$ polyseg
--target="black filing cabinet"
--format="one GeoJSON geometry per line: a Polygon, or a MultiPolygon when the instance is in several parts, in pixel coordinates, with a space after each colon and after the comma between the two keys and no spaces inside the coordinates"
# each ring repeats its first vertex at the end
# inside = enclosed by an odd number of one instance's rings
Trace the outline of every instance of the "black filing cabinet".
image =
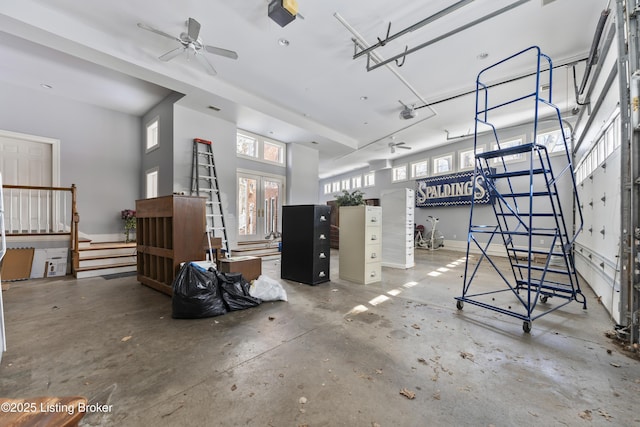
{"type": "Polygon", "coordinates": [[[282,241],[281,278],[311,285],[322,283],[330,280],[329,274],[330,260],[330,244],[329,240],[330,228],[330,207],[325,205],[292,205],[283,207],[282,220],[282,241]]]}

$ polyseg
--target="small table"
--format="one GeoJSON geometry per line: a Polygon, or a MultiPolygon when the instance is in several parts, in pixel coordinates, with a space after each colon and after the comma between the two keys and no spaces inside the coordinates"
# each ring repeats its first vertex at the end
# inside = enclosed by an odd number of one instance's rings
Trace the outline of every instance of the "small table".
{"type": "Polygon", "coordinates": [[[222,258],[218,260],[218,270],[223,273],[229,273],[236,272],[241,273],[245,280],[250,281],[258,278],[261,274],[262,259],[258,257],[248,256],[237,256],[239,257],[222,258]]]}

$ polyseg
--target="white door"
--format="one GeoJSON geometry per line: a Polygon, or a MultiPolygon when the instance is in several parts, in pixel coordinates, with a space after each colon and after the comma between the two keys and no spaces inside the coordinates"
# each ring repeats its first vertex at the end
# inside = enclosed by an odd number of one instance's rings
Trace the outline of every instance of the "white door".
{"type": "Polygon", "coordinates": [[[281,229],[281,222],[282,202],[284,177],[268,176],[253,173],[239,172],[237,184],[238,193],[237,198],[238,204],[237,211],[238,221],[237,236],[239,242],[266,240],[271,233],[279,233],[281,229]]]}

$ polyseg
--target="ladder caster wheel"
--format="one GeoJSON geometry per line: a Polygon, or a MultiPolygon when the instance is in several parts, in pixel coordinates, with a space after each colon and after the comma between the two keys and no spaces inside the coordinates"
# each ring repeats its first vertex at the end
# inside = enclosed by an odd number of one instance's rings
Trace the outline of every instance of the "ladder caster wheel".
{"type": "Polygon", "coordinates": [[[541,302],[543,303],[547,303],[548,299],[548,296],[542,296],[540,299],[541,302]]]}
{"type": "Polygon", "coordinates": [[[532,328],[532,323],[529,321],[524,321],[523,324],[523,331],[526,333],[530,333],[532,328]]]}
{"type": "Polygon", "coordinates": [[[456,303],[456,306],[458,310],[462,310],[464,305],[465,304],[461,301],[459,299],[456,303]]]}

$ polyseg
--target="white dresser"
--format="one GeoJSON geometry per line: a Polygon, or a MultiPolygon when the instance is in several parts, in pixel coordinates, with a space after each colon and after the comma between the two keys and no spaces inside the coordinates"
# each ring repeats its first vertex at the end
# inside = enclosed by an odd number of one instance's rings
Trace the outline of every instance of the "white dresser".
{"type": "Polygon", "coordinates": [[[382,208],[377,206],[367,206],[356,206],[340,207],[340,224],[339,237],[340,241],[339,256],[339,278],[363,284],[373,283],[381,280],[382,242],[382,208]]]}
{"type": "Polygon", "coordinates": [[[383,211],[382,236],[384,242],[384,246],[382,250],[382,265],[386,267],[399,268],[405,269],[414,267],[414,215],[415,195],[414,190],[405,188],[405,189],[390,191],[382,194],[380,203],[383,211]]]}

